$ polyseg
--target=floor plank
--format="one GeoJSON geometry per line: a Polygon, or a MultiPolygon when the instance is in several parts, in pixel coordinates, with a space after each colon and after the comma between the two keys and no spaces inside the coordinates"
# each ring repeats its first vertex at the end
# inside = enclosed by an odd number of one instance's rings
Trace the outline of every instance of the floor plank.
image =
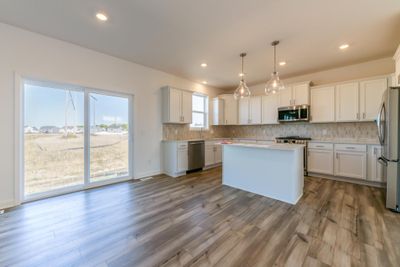
{"type": "Polygon", "coordinates": [[[198,173],[193,173],[176,179],[161,175],[148,180],[122,183],[28,203],[8,210],[0,218],[0,266],[400,266],[400,214],[393,213],[384,208],[384,193],[382,189],[306,176],[303,197],[296,206],[221,185],[221,167],[198,173]]]}

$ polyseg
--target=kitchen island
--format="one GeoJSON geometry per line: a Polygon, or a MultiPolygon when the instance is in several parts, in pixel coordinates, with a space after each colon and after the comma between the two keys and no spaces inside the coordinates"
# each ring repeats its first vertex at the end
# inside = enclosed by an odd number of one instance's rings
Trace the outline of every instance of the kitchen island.
{"type": "Polygon", "coordinates": [[[289,144],[274,144],[270,145],[252,144],[224,144],[223,151],[223,184],[229,186],[247,191],[292,204],[296,204],[303,194],[304,179],[303,162],[303,155],[304,145],[289,144]]]}

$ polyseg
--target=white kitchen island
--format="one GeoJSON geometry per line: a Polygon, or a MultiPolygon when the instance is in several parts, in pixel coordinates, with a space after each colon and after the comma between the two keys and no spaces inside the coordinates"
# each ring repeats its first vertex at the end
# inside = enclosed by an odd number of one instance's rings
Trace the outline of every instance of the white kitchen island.
{"type": "Polygon", "coordinates": [[[247,191],[292,204],[296,204],[303,194],[304,179],[303,156],[304,146],[292,144],[275,144],[271,145],[251,144],[224,144],[223,151],[223,184],[229,186],[247,191]]]}

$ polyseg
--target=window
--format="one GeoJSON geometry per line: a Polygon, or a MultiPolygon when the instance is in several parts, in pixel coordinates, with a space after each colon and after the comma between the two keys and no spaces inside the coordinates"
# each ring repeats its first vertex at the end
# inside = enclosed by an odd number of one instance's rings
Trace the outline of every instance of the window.
{"type": "Polygon", "coordinates": [[[192,128],[204,129],[208,128],[208,96],[200,94],[193,94],[192,97],[192,124],[189,126],[192,128]]]}
{"type": "Polygon", "coordinates": [[[30,198],[36,198],[38,194],[45,196],[57,194],[60,190],[67,191],[74,191],[86,188],[97,182],[104,182],[118,178],[122,179],[131,177],[131,136],[130,110],[131,96],[102,92],[87,88],[32,81],[24,81],[24,125],[23,152],[24,156],[23,167],[24,186],[23,187],[25,199],[30,198]]]}

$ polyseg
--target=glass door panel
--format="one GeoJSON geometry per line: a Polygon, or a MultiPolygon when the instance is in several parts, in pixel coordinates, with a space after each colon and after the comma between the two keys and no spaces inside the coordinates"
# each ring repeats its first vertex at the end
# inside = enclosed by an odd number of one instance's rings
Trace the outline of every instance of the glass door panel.
{"type": "Polygon", "coordinates": [[[84,184],[84,92],[65,89],[35,83],[25,82],[24,85],[24,190],[25,196],[57,190],[76,185],[84,184]]]}
{"type": "Polygon", "coordinates": [[[95,93],[89,93],[90,109],[90,150],[89,154],[90,162],[90,182],[94,182],[121,177],[125,177],[129,175],[129,140],[128,136],[129,130],[129,99],[125,97],[114,96],[95,93]]]}

